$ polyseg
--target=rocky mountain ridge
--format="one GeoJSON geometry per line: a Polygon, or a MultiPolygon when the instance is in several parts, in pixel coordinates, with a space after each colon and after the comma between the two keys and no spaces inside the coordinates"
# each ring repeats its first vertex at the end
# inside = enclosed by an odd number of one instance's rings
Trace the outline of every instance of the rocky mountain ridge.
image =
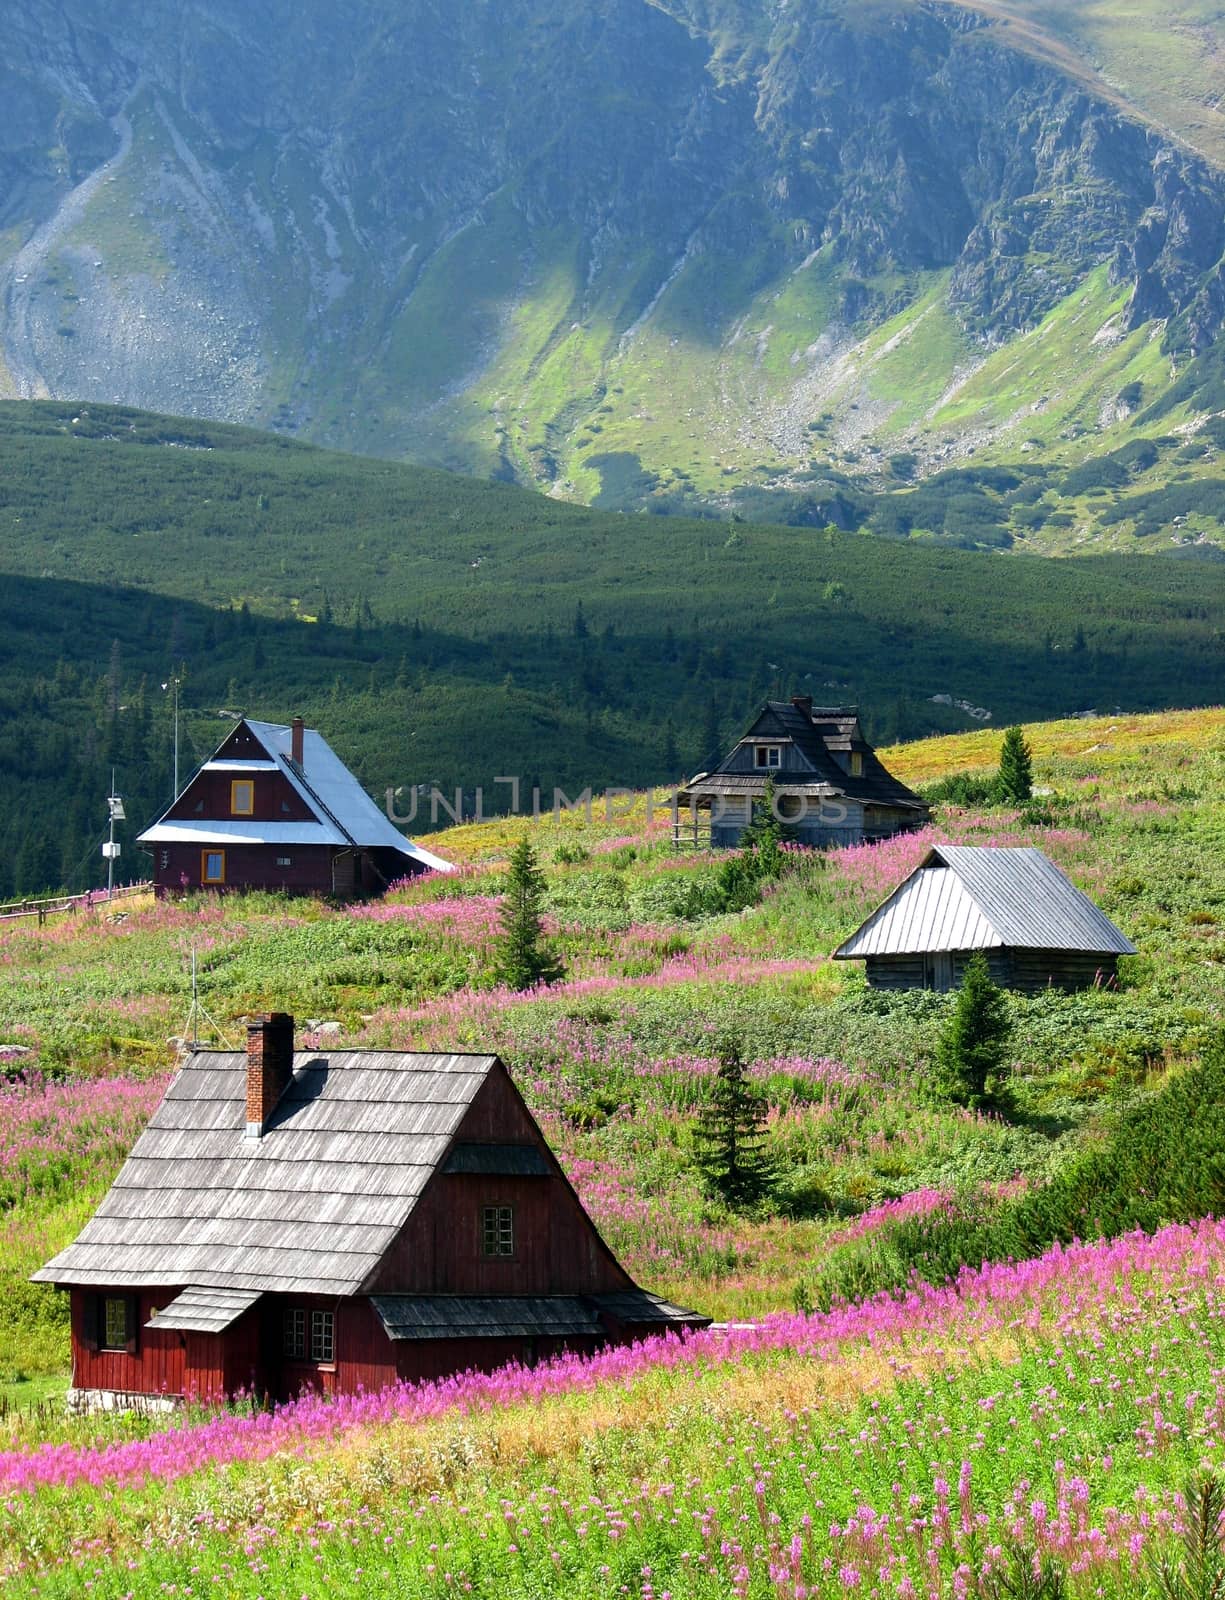
{"type": "MultiPolygon", "coordinates": [[[[335,445],[508,477],[602,504],[711,504],[752,486],[791,490],[827,465],[879,473],[890,455],[913,455],[918,469],[1028,450],[1075,456],[1110,445],[1194,363],[1213,360],[1225,322],[1225,176],[1202,157],[1013,43],[995,21],[962,5],[893,0],[855,7],[833,0],[798,11],[748,0],[513,0],[391,5],[389,0],[165,0],[109,6],[104,26],[81,0],[46,8],[5,0],[8,53],[0,88],[12,110],[0,139],[1,385],[7,394],[107,400],[280,428],[335,445]],[[1026,352],[1054,326],[1064,344],[1049,360],[1026,352]]],[[[1192,394],[1174,423],[1214,408],[1192,394]]]]}

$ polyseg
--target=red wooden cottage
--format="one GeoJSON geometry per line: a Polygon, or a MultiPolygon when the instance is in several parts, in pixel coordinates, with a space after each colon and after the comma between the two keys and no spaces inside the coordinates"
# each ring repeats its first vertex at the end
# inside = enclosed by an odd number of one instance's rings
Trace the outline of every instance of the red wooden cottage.
{"type": "Polygon", "coordinates": [[[247,1053],[198,1052],[185,1061],[96,1214],[75,1241],[33,1276],[71,1292],[72,1400],[80,1406],[126,1404],[131,1396],[215,1397],[243,1390],[285,1399],[308,1387],[336,1394],[597,1347],[710,1321],[639,1289],[612,1255],[584,1210],[504,1066],[495,1056],[360,1051],[295,1053],[293,1018],[273,1013],[249,1024],[247,1053]]]}
{"type": "Polygon", "coordinates": [[[138,843],[152,854],[155,891],[159,896],[188,889],[242,887],[353,897],[381,893],[390,882],[428,870],[452,871],[450,864],[401,835],[315,729],[307,729],[298,717],[288,726],[242,719],[159,819],[139,836],[138,843]]]}

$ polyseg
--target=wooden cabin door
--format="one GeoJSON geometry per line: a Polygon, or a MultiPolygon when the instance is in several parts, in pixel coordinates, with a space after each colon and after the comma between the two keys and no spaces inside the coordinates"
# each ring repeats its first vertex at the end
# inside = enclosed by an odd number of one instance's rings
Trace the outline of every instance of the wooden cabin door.
{"type": "Polygon", "coordinates": [[[951,953],[945,952],[928,953],[925,958],[925,987],[938,992],[948,992],[953,986],[953,959],[951,953]]]}

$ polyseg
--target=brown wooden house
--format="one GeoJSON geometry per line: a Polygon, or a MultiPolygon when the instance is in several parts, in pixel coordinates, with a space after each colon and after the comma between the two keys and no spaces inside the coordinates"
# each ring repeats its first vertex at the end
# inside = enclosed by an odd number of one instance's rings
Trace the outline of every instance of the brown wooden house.
{"type": "Polygon", "coordinates": [[[697,774],[680,793],[680,802],[710,813],[710,842],[715,848],[736,846],[769,782],[773,782],[779,816],[797,843],[812,847],[855,844],[923,826],[930,816],[928,804],[888,772],[867,741],[854,708],[817,708],[809,697],[795,697],[789,702],[768,701],[734,748],[713,772],[697,774]]]}
{"type": "Polygon", "coordinates": [[[79,1405],[128,1404],[131,1397],[218,1397],[242,1390],[284,1399],[309,1388],[337,1394],[598,1347],[670,1328],[703,1327],[709,1320],[639,1289],[615,1259],[584,1210],[502,1063],[494,1056],[358,1051],[295,1053],[293,1018],[274,1013],[249,1024],[247,1053],[199,1052],[186,1059],[99,1209],[76,1240],[33,1276],[71,1293],[72,1400],[79,1405]]]}
{"type": "Polygon", "coordinates": [[[967,960],[977,951],[985,954],[994,980],[1001,986],[1031,993],[1048,988],[1079,989],[1114,982],[1119,955],[1136,954],[1135,946],[1040,850],[1031,847],[941,846],[931,849],[917,868],[834,953],[834,960],[864,960],[869,984],[874,987],[948,990],[960,985],[967,960]]]}
{"type": "Polygon", "coordinates": [[[258,888],[350,898],[381,893],[390,882],[431,870],[451,871],[450,864],[401,835],[315,729],[305,728],[300,718],[288,726],[243,719],[234,727],[212,757],[199,768],[173,803],[137,840],[153,857],[153,879],[157,895],[206,888],[258,888]]]}

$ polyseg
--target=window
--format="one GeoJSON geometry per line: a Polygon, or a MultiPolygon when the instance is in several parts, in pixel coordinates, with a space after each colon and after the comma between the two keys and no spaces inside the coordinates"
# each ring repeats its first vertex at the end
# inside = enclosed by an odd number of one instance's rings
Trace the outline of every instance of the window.
{"type": "Polygon", "coordinates": [[[283,1354],[287,1359],[327,1364],[334,1360],[335,1340],[334,1315],[332,1311],[287,1306],[284,1312],[282,1346],[283,1354]]]}
{"type": "Polygon", "coordinates": [[[485,1206],[482,1211],[482,1250],[485,1257],[511,1257],[514,1253],[514,1235],[513,1208],[509,1206],[485,1206]]]}
{"type": "Polygon", "coordinates": [[[332,1311],[315,1310],[311,1311],[311,1336],[310,1351],[311,1361],[329,1364],[334,1359],[334,1315],[332,1311]]]}
{"type": "Polygon", "coordinates": [[[231,815],[252,816],[254,809],[254,780],[234,780],[231,784],[231,815]]]}
{"type": "Polygon", "coordinates": [[[276,857],[276,865],[279,867],[287,867],[291,866],[292,862],[291,858],[287,856],[276,857]]]}
{"type": "Polygon", "coordinates": [[[778,769],[781,764],[781,747],[776,745],[757,745],[755,749],[755,764],[758,769],[778,769]]]}
{"type": "Polygon", "coordinates": [[[130,1340],[134,1340],[134,1331],[129,1331],[135,1321],[129,1296],[106,1295],[102,1297],[101,1307],[99,1344],[103,1350],[122,1351],[128,1349],[130,1340]]]}
{"type": "Polygon", "coordinates": [[[201,871],[201,882],[205,884],[221,884],[225,882],[225,850],[206,850],[202,852],[201,871]]]}
{"type": "Polygon", "coordinates": [[[850,775],[854,777],[860,777],[863,773],[863,758],[861,752],[851,752],[850,757],[850,775]]]}
{"type": "Polygon", "coordinates": [[[299,1307],[289,1307],[284,1311],[283,1332],[283,1352],[285,1356],[294,1359],[306,1359],[306,1311],[299,1307]]]}

